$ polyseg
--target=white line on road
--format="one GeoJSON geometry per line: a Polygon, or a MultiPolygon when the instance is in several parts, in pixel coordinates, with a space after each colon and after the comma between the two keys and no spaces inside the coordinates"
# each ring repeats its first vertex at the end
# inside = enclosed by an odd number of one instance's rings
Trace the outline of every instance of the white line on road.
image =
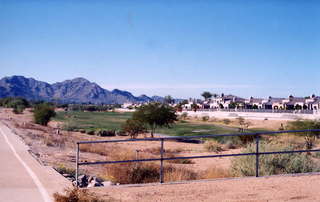
{"type": "Polygon", "coordinates": [[[36,185],[44,201],[45,202],[51,202],[51,200],[48,194],[43,185],[40,181],[36,175],[31,169],[21,158],[18,154],[13,146],[10,142],[7,136],[0,127],[0,130],[6,142],[7,143],[14,154],[15,156],[24,167],[27,171],[30,176],[36,185]]]}

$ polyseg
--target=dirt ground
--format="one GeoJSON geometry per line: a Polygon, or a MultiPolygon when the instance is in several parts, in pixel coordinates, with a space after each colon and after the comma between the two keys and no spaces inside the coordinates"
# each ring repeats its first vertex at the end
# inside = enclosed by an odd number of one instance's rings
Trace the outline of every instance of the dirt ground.
{"type": "MultiPolygon", "coordinates": [[[[95,192],[100,196],[111,197],[117,200],[124,201],[320,201],[319,189],[320,185],[320,175],[302,175],[293,177],[291,176],[260,178],[229,179],[176,184],[172,184],[136,186],[126,186],[124,185],[90,189],[95,192]]],[[[30,148],[35,157],[44,164],[55,167],[61,165],[70,168],[75,168],[75,146],[77,141],[92,140],[103,140],[128,139],[128,137],[105,137],[91,136],[77,132],[73,132],[61,131],[60,135],[55,134],[56,132],[55,128],[61,124],[52,121],[47,128],[32,123],[32,113],[27,110],[21,115],[13,114],[10,109],[6,109],[0,108],[0,119],[11,127],[25,142],[30,148]],[[63,141],[63,145],[52,145],[47,143],[46,138],[52,138],[59,143],[60,139],[63,141]]],[[[203,144],[195,144],[171,141],[165,142],[165,148],[169,150],[179,150],[178,155],[185,156],[212,154],[205,151],[203,144]]],[[[217,158],[213,159],[193,159],[193,164],[181,165],[195,171],[204,171],[209,168],[216,167],[224,169],[229,169],[231,162],[231,158],[217,158]]],[[[119,150],[124,149],[135,152],[137,149],[141,152],[146,152],[150,149],[154,149],[160,147],[160,142],[141,142],[115,143],[106,147],[114,146],[119,150]]],[[[259,120],[246,120],[251,122],[250,128],[267,128],[271,130],[276,130],[284,123],[283,121],[259,120]]],[[[81,152],[81,161],[87,161],[106,160],[106,156],[101,155],[89,152],[81,152]]],[[[87,166],[82,168],[82,172],[92,175],[99,175],[104,171],[102,166],[87,166]]],[[[239,153],[241,149],[229,149],[220,153],[222,154],[233,153],[239,153]]],[[[232,122],[229,126],[236,125],[236,122],[232,122]]]]}
{"type": "MultiPolygon", "coordinates": [[[[285,127],[288,123],[290,121],[284,120],[263,120],[249,119],[245,119],[246,122],[249,122],[249,129],[256,129],[275,130],[280,130],[278,129],[282,126],[285,127]]],[[[225,124],[223,120],[225,119],[223,119],[215,118],[203,123],[202,119],[189,117],[188,116],[187,120],[192,122],[204,124],[204,123],[211,124],[216,124],[221,126],[234,127],[240,127],[240,126],[237,119],[230,119],[229,118],[230,122],[229,124],[225,124]]]]}
{"type": "Polygon", "coordinates": [[[208,181],[172,184],[137,186],[127,187],[129,186],[121,186],[98,188],[90,189],[94,192],[107,199],[111,197],[120,201],[134,201],[145,202],[149,201],[166,202],[184,201],[185,202],[206,201],[210,202],[215,201],[242,202],[257,201],[261,202],[280,201],[320,201],[320,177],[319,173],[314,175],[293,175],[252,178],[223,179],[208,181]]]}

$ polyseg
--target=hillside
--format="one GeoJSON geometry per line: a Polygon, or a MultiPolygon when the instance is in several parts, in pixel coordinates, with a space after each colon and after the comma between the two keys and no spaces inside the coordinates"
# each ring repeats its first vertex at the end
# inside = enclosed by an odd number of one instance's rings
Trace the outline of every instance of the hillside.
{"type": "Polygon", "coordinates": [[[105,104],[122,104],[126,102],[133,102],[133,103],[154,101],[154,99],[144,95],[137,97],[131,94],[130,92],[117,89],[111,91],[104,89],[97,84],[89,81],[83,78],[77,78],[51,84],[22,76],[13,76],[9,77],[5,77],[0,80],[0,98],[7,97],[21,97],[25,98],[29,100],[33,100],[58,101],[64,103],[82,103],[105,104]]]}

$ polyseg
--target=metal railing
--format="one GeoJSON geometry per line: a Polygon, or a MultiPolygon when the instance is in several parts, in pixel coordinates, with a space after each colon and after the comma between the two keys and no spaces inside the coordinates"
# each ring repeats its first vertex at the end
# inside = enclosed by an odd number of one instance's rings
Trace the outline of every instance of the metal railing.
{"type": "Polygon", "coordinates": [[[265,132],[250,133],[232,134],[210,135],[189,136],[175,137],[165,137],[149,138],[137,139],[115,140],[91,141],[82,141],[76,143],[76,181],[78,185],[79,166],[92,165],[113,164],[124,163],[143,162],[160,161],[160,183],[164,183],[164,161],[171,160],[178,160],[208,158],[228,157],[247,156],[256,156],[255,163],[255,171],[256,177],[259,177],[259,156],[263,155],[282,154],[300,153],[311,152],[320,152],[320,149],[300,150],[280,151],[260,152],[259,149],[260,136],[268,135],[285,134],[297,133],[296,134],[306,133],[309,135],[314,135],[314,133],[320,134],[320,129],[316,129],[314,130],[300,130],[265,132]],[[256,151],[252,153],[223,154],[218,155],[205,155],[195,156],[173,157],[164,157],[165,150],[164,145],[165,140],[186,140],[207,138],[226,137],[232,137],[235,136],[255,136],[256,151]],[[80,144],[95,144],[108,143],[131,142],[138,142],[140,141],[160,141],[160,158],[156,158],[138,159],[132,160],[110,161],[82,162],[80,162],[80,144]]]}

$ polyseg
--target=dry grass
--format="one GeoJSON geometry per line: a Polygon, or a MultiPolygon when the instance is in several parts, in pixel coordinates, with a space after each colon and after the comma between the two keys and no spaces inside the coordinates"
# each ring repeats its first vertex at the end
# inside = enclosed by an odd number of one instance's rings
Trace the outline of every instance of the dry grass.
{"type": "MultiPolygon", "coordinates": [[[[161,151],[161,147],[152,147],[154,148],[150,148],[143,150],[144,152],[149,153],[156,155],[160,155],[161,151]]],[[[164,152],[167,153],[179,153],[184,151],[185,150],[181,148],[178,148],[174,149],[165,149],[164,152]]]]}
{"type": "MultiPolygon", "coordinates": [[[[194,164],[194,162],[192,160],[188,159],[176,159],[172,160],[168,160],[169,163],[180,164],[194,164]]],[[[174,154],[172,153],[168,153],[163,156],[166,158],[173,158],[178,157],[174,154]]]]}
{"type": "Polygon", "coordinates": [[[65,145],[67,141],[67,138],[65,136],[59,135],[53,135],[43,134],[43,143],[47,146],[52,147],[56,147],[63,148],[65,145]]]}
{"type": "Polygon", "coordinates": [[[168,165],[170,166],[166,166],[164,170],[164,181],[167,182],[180,181],[191,180],[195,180],[199,179],[199,175],[195,172],[191,170],[184,168],[180,167],[176,167],[172,166],[168,165]]]}
{"type": "Polygon", "coordinates": [[[55,202],[108,202],[115,201],[111,198],[107,200],[101,199],[97,196],[85,189],[79,189],[73,188],[75,189],[67,189],[65,190],[65,194],[54,193],[53,197],[54,197],[55,202]]]}
{"type": "MultiPolygon", "coordinates": [[[[160,173],[160,168],[159,164],[152,162],[142,163],[133,163],[119,164],[105,165],[105,173],[104,177],[116,183],[125,184],[150,183],[159,181],[160,173]]],[[[165,180],[167,181],[188,180],[192,180],[197,179],[198,175],[193,171],[183,168],[176,167],[172,165],[165,165],[164,169],[165,175],[165,180]]],[[[130,160],[135,159],[135,154],[132,152],[122,152],[114,155],[112,157],[113,160],[130,160]]],[[[154,157],[147,154],[142,154],[138,157],[143,158],[151,158],[154,157]]]]}
{"type": "Polygon", "coordinates": [[[208,141],[207,140],[204,144],[204,147],[206,151],[210,152],[214,152],[218,153],[223,151],[223,148],[221,144],[216,141],[212,140],[208,141]]]}
{"type": "Polygon", "coordinates": [[[116,151],[114,147],[110,147],[110,146],[108,147],[104,144],[84,144],[80,145],[80,151],[83,152],[87,152],[94,153],[107,156],[108,155],[109,155],[114,151],[116,151]]]}
{"type": "Polygon", "coordinates": [[[210,179],[223,178],[227,178],[232,177],[232,176],[229,170],[223,169],[224,168],[212,167],[214,168],[209,168],[201,174],[201,178],[204,179],[210,179]]]}

